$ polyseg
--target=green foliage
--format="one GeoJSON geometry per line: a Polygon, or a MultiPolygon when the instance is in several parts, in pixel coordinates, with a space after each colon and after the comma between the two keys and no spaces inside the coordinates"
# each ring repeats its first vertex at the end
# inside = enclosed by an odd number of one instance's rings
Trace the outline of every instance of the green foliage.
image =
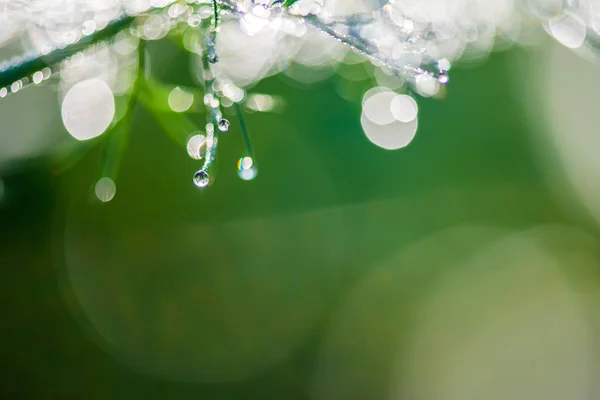
{"type": "Polygon", "coordinates": [[[284,7],[290,7],[299,0],[285,0],[283,4],[284,7]]]}

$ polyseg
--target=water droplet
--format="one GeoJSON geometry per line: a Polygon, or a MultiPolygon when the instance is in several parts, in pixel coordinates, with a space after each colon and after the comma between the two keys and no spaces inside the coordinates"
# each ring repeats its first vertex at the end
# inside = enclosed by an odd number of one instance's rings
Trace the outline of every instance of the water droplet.
{"type": "Polygon", "coordinates": [[[8,92],[8,90],[4,87],[2,88],[0,88],[0,98],[3,98],[7,96],[8,92]]]}
{"type": "Polygon", "coordinates": [[[96,31],[97,27],[96,21],[92,20],[88,20],[88,21],[83,22],[81,30],[82,34],[87,36],[92,34],[96,31]]]}
{"type": "Polygon", "coordinates": [[[188,25],[191,27],[197,27],[201,24],[202,20],[201,16],[196,14],[192,14],[188,19],[188,25]]]}
{"type": "Polygon", "coordinates": [[[38,84],[42,82],[44,78],[43,73],[40,71],[38,71],[33,74],[33,80],[34,84],[38,84]]]}
{"type": "Polygon", "coordinates": [[[216,33],[214,30],[209,37],[207,41],[207,49],[206,47],[208,61],[213,64],[217,63],[219,59],[218,58],[216,50],[216,33]]]}
{"type": "Polygon", "coordinates": [[[202,170],[198,170],[194,175],[193,180],[195,185],[200,188],[205,188],[210,183],[210,179],[209,175],[206,171],[202,170]]]}
{"type": "Polygon", "coordinates": [[[209,137],[213,135],[214,133],[214,125],[211,123],[207,123],[205,129],[206,129],[207,137],[209,137]]]}
{"type": "Polygon", "coordinates": [[[429,73],[421,73],[416,77],[415,82],[415,87],[417,92],[421,95],[425,97],[433,97],[439,90],[439,82],[434,76],[429,73]]]}
{"type": "Polygon", "coordinates": [[[218,128],[221,132],[225,132],[229,130],[230,126],[230,121],[224,118],[221,118],[218,122],[218,128]]]}
{"type": "Polygon", "coordinates": [[[238,160],[237,166],[239,170],[249,169],[252,168],[253,164],[254,163],[252,158],[250,157],[243,157],[238,160]]]}
{"type": "Polygon", "coordinates": [[[103,202],[107,202],[111,201],[114,197],[116,193],[116,186],[114,182],[111,178],[107,177],[102,177],[96,184],[95,189],[95,193],[98,199],[103,202]]]}
{"type": "Polygon", "coordinates": [[[207,55],[208,61],[212,64],[216,64],[219,60],[218,56],[215,49],[213,48],[209,48],[208,51],[207,55]]]}
{"type": "Polygon", "coordinates": [[[20,80],[15,82],[11,85],[11,92],[14,93],[18,92],[22,87],[22,83],[20,80]]]}
{"type": "Polygon", "coordinates": [[[449,71],[451,68],[451,64],[449,60],[445,58],[438,60],[438,66],[441,71],[449,71]]]}
{"type": "Polygon", "coordinates": [[[255,167],[245,170],[238,170],[238,175],[242,180],[247,181],[253,180],[257,175],[257,170],[255,167]]]}
{"type": "Polygon", "coordinates": [[[257,169],[252,158],[250,157],[243,157],[238,160],[237,166],[238,172],[238,176],[243,180],[248,181],[252,180],[256,177],[257,173],[257,169]]]}
{"type": "Polygon", "coordinates": [[[204,104],[210,107],[214,108],[218,108],[220,104],[219,100],[217,97],[210,93],[209,93],[204,96],[204,104]]]}
{"type": "Polygon", "coordinates": [[[46,67],[41,70],[41,71],[43,75],[43,79],[46,80],[50,78],[52,74],[52,72],[50,68],[48,67],[46,67]]]}
{"type": "Polygon", "coordinates": [[[439,76],[438,77],[438,82],[441,84],[447,84],[449,81],[449,76],[443,72],[440,72],[439,76]]]}
{"type": "Polygon", "coordinates": [[[189,140],[187,144],[187,150],[190,157],[197,160],[202,159],[206,150],[207,140],[205,136],[201,134],[193,135],[189,140]]]}

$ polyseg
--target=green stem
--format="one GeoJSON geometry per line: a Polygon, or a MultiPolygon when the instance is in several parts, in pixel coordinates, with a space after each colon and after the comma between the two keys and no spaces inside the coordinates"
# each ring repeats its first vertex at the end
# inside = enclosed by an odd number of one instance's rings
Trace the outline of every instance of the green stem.
{"type": "Polygon", "coordinates": [[[213,5],[214,23],[214,28],[215,30],[218,28],[219,16],[219,7],[217,1],[218,0],[212,0],[213,5]]]}
{"type": "Polygon", "coordinates": [[[246,155],[254,160],[254,154],[252,145],[251,141],[243,113],[240,104],[236,102],[234,104],[234,108],[238,121],[240,128],[241,134],[244,144],[246,155]]]}

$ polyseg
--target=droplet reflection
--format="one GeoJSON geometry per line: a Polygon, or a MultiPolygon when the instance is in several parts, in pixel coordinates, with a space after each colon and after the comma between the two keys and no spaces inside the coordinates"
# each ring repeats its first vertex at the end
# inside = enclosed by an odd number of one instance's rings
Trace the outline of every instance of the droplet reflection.
{"type": "Polygon", "coordinates": [[[257,173],[257,169],[252,158],[250,157],[243,157],[238,160],[237,166],[238,172],[238,176],[243,180],[248,181],[252,180],[256,177],[257,173]]]}
{"type": "Polygon", "coordinates": [[[205,136],[201,134],[198,134],[191,137],[188,141],[187,146],[187,150],[190,157],[197,160],[202,159],[206,150],[206,141],[207,141],[205,136]]]}
{"type": "Polygon", "coordinates": [[[114,197],[116,193],[116,186],[114,182],[111,178],[107,177],[102,177],[96,184],[95,189],[95,193],[98,199],[103,202],[107,202],[111,201],[114,197]]]}
{"type": "Polygon", "coordinates": [[[203,170],[198,170],[194,175],[193,180],[195,185],[200,188],[204,188],[208,186],[210,182],[210,178],[208,173],[207,172],[203,170]]]}
{"type": "Polygon", "coordinates": [[[221,118],[218,122],[218,128],[221,132],[225,132],[229,130],[230,126],[230,121],[224,118],[221,118]]]}

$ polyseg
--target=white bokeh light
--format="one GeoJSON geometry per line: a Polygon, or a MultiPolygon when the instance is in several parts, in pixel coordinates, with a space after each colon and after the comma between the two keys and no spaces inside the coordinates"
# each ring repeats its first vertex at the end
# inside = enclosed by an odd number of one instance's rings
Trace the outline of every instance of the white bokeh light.
{"type": "Polygon", "coordinates": [[[363,103],[361,119],[361,124],[365,134],[370,141],[380,147],[390,150],[398,149],[407,146],[413,139],[416,133],[418,125],[418,119],[417,117],[418,107],[415,101],[410,96],[397,94],[389,89],[381,87],[377,87],[366,92],[363,98],[363,103]]]}
{"type": "Polygon", "coordinates": [[[62,107],[62,117],[64,125],[68,132],[75,138],[79,140],[88,140],[96,137],[104,133],[110,125],[113,120],[115,113],[115,103],[112,91],[109,87],[103,80],[94,78],[82,81],[74,85],[67,93],[63,100],[62,107]]]}
{"type": "Polygon", "coordinates": [[[188,92],[184,90],[179,87],[175,87],[169,94],[168,99],[169,107],[174,111],[179,113],[188,111],[191,107],[193,103],[194,99],[193,94],[188,92]]]}
{"type": "Polygon", "coordinates": [[[396,120],[393,114],[391,105],[393,100],[397,96],[394,92],[385,90],[365,98],[363,105],[363,113],[372,123],[379,125],[385,125],[390,124],[396,120]]]}
{"type": "Polygon", "coordinates": [[[564,13],[548,21],[549,29],[554,38],[566,47],[575,49],[582,46],[586,37],[586,25],[584,20],[578,15],[570,13],[564,13]]]}
{"type": "Polygon", "coordinates": [[[413,121],[417,116],[418,110],[418,106],[415,100],[411,96],[405,95],[397,95],[392,99],[391,104],[391,110],[392,114],[396,120],[407,123],[413,121]]]}

